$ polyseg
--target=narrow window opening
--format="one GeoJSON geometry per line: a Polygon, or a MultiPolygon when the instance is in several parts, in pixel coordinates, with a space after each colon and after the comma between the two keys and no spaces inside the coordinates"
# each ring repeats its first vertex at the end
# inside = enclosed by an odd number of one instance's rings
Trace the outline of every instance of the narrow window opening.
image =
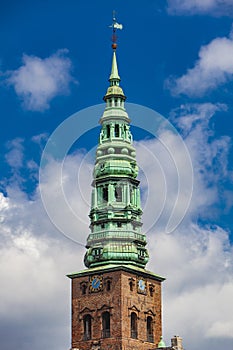
{"type": "Polygon", "coordinates": [[[106,186],[107,187],[103,187],[103,201],[106,201],[107,203],[108,199],[108,187],[106,186]]]}
{"type": "Polygon", "coordinates": [[[104,312],[102,315],[102,322],[103,338],[109,338],[110,336],[110,313],[108,312],[104,312]]]}
{"type": "Polygon", "coordinates": [[[131,281],[129,282],[130,290],[131,291],[133,291],[133,281],[131,281]]]}
{"type": "Polygon", "coordinates": [[[120,124],[115,124],[115,137],[119,137],[120,132],[119,125],[120,124]]]}
{"type": "Polygon", "coordinates": [[[109,291],[111,290],[111,281],[109,280],[107,280],[106,285],[106,290],[109,291]]]}
{"type": "Polygon", "coordinates": [[[106,125],[106,132],[107,138],[110,138],[110,125],[106,125]]]}
{"type": "Polygon", "coordinates": [[[118,228],[122,227],[122,223],[121,222],[117,222],[117,227],[120,227],[118,228]]]}
{"type": "Polygon", "coordinates": [[[91,323],[92,323],[91,316],[91,315],[87,314],[89,315],[85,315],[83,319],[84,333],[84,340],[88,340],[91,339],[92,335],[91,332],[92,334],[91,323]]]}
{"type": "Polygon", "coordinates": [[[115,197],[117,202],[122,202],[122,188],[120,186],[116,186],[118,187],[115,187],[115,197]]]}
{"type": "Polygon", "coordinates": [[[118,102],[117,98],[116,100],[115,98],[115,106],[117,106],[118,102]]]}
{"type": "Polygon", "coordinates": [[[138,336],[137,331],[137,316],[135,312],[132,312],[131,315],[131,338],[137,339],[138,336]]]}
{"type": "Polygon", "coordinates": [[[148,316],[147,319],[147,340],[148,342],[152,342],[152,343],[154,342],[153,331],[153,320],[151,316],[148,316]]]}

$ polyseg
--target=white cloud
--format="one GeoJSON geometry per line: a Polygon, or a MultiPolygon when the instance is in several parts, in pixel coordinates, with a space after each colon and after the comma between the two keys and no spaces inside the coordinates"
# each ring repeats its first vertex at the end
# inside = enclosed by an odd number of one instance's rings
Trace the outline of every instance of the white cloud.
{"type": "MultiPolygon", "coordinates": [[[[30,182],[31,180],[38,181],[38,171],[39,167],[35,160],[31,159],[26,159],[25,153],[27,149],[27,145],[25,140],[21,138],[16,138],[7,142],[5,146],[7,151],[5,154],[4,158],[10,169],[10,175],[7,179],[8,182],[17,186],[22,186],[26,185],[27,181],[30,182]]],[[[41,144],[43,140],[42,135],[40,142],[36,137],[32,140],[36,145],[40,145],[35,147],[35,152],[38,152],[38,148],[41,152],[41,144]]],[[[33,144],[30,144],[30,149],[32,149],[33,144]]],[[[31,155],[33,158],[33,150],[31,155]]],[[[4,181],[2,181],[3,187],[4,185],[4,181]]],[[[40,135],[37,136],[40,138],[40,135]]]]}
{"type": "Polygon", "coordinates": [[[31,138],[32,141],[37,144],[41,146],[42,146],[42,150],[44,148],[45,144],[46,143],[48,138],[48,134],[46,133],[43,133],[36,135],[31,138]]]}
{"type": "Polygon", "coordinates": [[[229,38],[225,37],[213,39],[208,45],[202,46],[199,52],[199,58],[196,62],[193,68],[188,69],[185,75],[178,78],[171,77],[167,82],[168,86],[174,95],[184,94],[190,96],[195,96],[200,97],[224,84],[233,80],[233,40],[232,35],[229,38]]]}
{"type": "MultiPolygon", "coordinates": [[[[233,338],[232,333],[233,335],[233,323],[230,321],[226,322],[216,321],[207,332],[207,338],[208,336],[213,337],[226,337],[233,338]]],[[[229,291],[232,295],[233,291],[232,286],[230,286],[229,291]]],[[[224,299],[225,295],[221,295],[221,299],[223,297],[224,299]]],[[[221,300],[218,301],[221,302],[221,300]]]]}
{"type": "MultiPolygon", "coordinates": [[[[232,247],[229,241],[229,233],[218,227],[213,228],[209,226],[204,228],[189,223],[182,226],[173,235],[165,235],[161,232],[157,232],[150,239],[155,240],[156,244],[150,246],[150,251],[152,258],[150,264],[155,272],[163,275],[168,279],[164,283],[164,307],[163,311],[164,317],[164,332],[167,340],[174,332],[183,335],[185,348],[192,350],[196,350],[197,346],[205,350],[209,350],[213,338],[220,340],[225,344],[225,336],[232,338],[233,323],[232,318],[233,307],[230,301],[233,290],[233,283],[232,274],[233,270],[232,247]],[[222,324],[228,325],[223,334],[222,324]],[[217,334],[212,333],[214,328],[217,334]],[[205,343],[207,337],[210,341],[205,343]],[[192,330],[190,333],[190,326],[192,330]]],[[[217,340],[211,349],[217,350],[219,342],[217,340]]]]}
{"type": "Polygon", "coordinates": [[[58,233],[47,217],[38,195],[31,201],[21,194],[18,189],[12,188],[8,199],[1,194],[0,202],[1,224],[0,247],[0,274],[2,287],[0,291],[0,328],[10,324],[9,334],[6,328],[4,335],[1,333],[1,342],[2,348],[9,350],[15,347],[18,342],[23,350],[30,349],[32,343],[34,349],[40,350],[43,344],[43,348],[60,349],[69,348],[70,338],[69,324],[70,292],[69,280],[64,276],[70,272],[83,268],[82,259],[84,252],[84,248],[71,242],[58,233]],[[14,338],[10,336],[14,328],[14,338]]]}
{"type": "Polygon", "coordinates": [[[226,15],[231,16],[233,13],[233,5],[232,0],[168,0],[168,12],[171,14],[184,14],[188,15],[199,14],[211,14],[217,16],[226,15]]]}
{"type": "Polygon", "coordinates": [[[23,165],[23,153],[24,149],[23,144],[23,139],[19,138],[14,139],[14,140],[7,142],[6,146],[8,150],[8,151],[5,155],[5,159],[9,166],[15,169],[21,168],[23,165]]]}
{"type": "Polygon", "coordinates": [[[16,70],[8,72],[9,76],[7,82],[14,87],[16,93],[22,102],[25,109],[35,111],[43,111],[49,108],[49,105],[52,99],[58,95],[68,94],[69,90],[69,84],[74,81],[71,75],[71,70],[72,66],[71,61],[66,55],[68,51],[63,49],[48,57],[43,59],[39,57],[26,55],[23,56],[23,65],[16,70]]]}
{"type": "MultiPolygon", "coordinates": [[[[211,127],[211,118],[218,112],[225,112],[226,105],[206,103],[207,104],[192,104],[183,106],[179,109],[173,111],[171,121],[176,124],[182,132],[186,145],[188,148],[192,159],[194,183],[191,204],[184,220],[202,218],[214,220],[217,214],[216,209],[208,210],[206,209],[218,204],[229,209],[228,198],[230,194],[224,193],[224,189],[221,185],[225,180],[229,181],[231,174],[229,170],[228,157],[231,144],[230,138],[226,136],[216,138],[211,127]]],[[[141,168],[146,175],[142,177],[141,186],[145,191],[142,199],[145,204],[143,219],[145,223],[144,230],[148,229],[150,225],[154,223],[158,220],[157,224],[163,225],[162,229],[164,230],[169,216],[175,203],[179,186],[180,177],[179,170],[174,161],[174,157],[179,158],[180,167],[186,169],[186,165],[183,161],[182,154],[182,149],[177,136],[172,133],[162,131],[157,141],[152,140],[141,142],[137,145],[137,159],[141,168]],[[166,140],[166,144],[173,150],[173,154],[169,153],[159,140],[161,138],[166,140]],[[150,200],[146,200],[149,194],[150,200]]],[[[188,180],[189,173],[186,173],[186,177],[181,178],[188,183],[182,185],[184,189],[191,185],[188,180]]],[[[175,205],[180,207],[177,211],[177,215],[182,209],[182,205],[184,201],[181,200],[175,205]]],[[[185,191],[182,196],[187,196],[185,191]]]]}
{"type": "MultiPolygon", "coordinates": [[[[167,343],[173,334],[178,333],[183,336],[185,349],[196,350],[197,346],[204,350],[218,350],[220,342],[224,348],[230,348],[228,341],[232,341],[232,299],[233,285],[232,246],[229,240],[229,232],[215,224],[213,212],[217,203],[221,202],[221,178],[229,180],[229,173],[227,161],[230,144],[226,137],[216,137],[210,123],[214,113],[225,110],[223,105],[204,104],[183,106],[172,114],[172,118],[183,131],[193,160],[195,175],[195,183],[192,201],[188,214],[177,230],[169,235],[162,233],[166,223],[166,215],[162,216],[154,230],[148,234],[150,257],[149,268],[156,273],[163,275],[168,278],[163,287],[164,299],[164,333],[167,343]],[[205,225],[199,225],[197,219],[201,216],[209,222],[205,225]]],[[[0,195],[1,234],[0,239],[0,276],[3,287],[0,291],[0,326],[7,321],[11,335],[14,328],[14,337],[10,337],[8,333],[1,335],[1,342],[6,350],[11,349],[21,342],[21,350],[36,349],[47,348],[57,350],[69,348],[70,336],[70,290],[69,283],[64,274],[83,269],[84,246],[73,243],[58,232],[50,222],[44,210],[39,196],[38,189],[33,199],[29,200],[23,192],[11,185],[7,189],[8,197],[0,195]]],[[[81,152],[75,155],[69,155],[64,163],[62,177],[58,173],[61,164],[54,160],[47,163],[42,180],[42,185],[50,198],[54,208],[55,220],[60,217],[66,225],[65,229],[76,235],[75,239],[85,243],[88,232],[88,217],[90,198],[91,169],[89,159],[81,152]],[[59,190],[61,179],[67,202],[75,214],[72,219],[61,201],[59,190]]],[[[156,199],[154,207],[146,206],[143,218],[144,223],[154,217],[155,206],[160,206],[165,196],[167,212],[171,209],[170,203],[176,195],[177,184],[174,180],[176,170],[159,141],[151,140],[137,143],[137,157],[145,175],[141,186],[145,187],[148,174],[152,173],[154,181],[150,182],[149,195],[156,199]],[[167,177],[163,187],[159,185],[163,178],[159,163],[167,177]]],[[[168,141],[176,149],[179,145],[172,134],[167,133],[168,141]]]]}
{"type": "Polygon", "coordinates": [[[222,136],[218,138],[214,137],[213,129],[211,127],[211,118],[218,112],[222,112],[226,109],[226,105],[206,103],[204,104],[192,104],[184,106],[179,110],[175,111],[172,118],[175,123],[182,129],[185,136],[185,141],[191,155],[193,166],[195,181],[190,214],[214,219],[216,214],[215,210],[209,211],[203,209],[218,203],[227,207],[227,199],[222,193],[224,188],[221,184],[226,180],[230,181],[230,174],[228,160],[231,144],[231,139],[227,136],[222,136]]]}
{"type": "MultiPolygon", "coordinates": [[[[160,206],[164,196],[166,197],[165,204],[165,215],[161,216],[154,229],[148,234],[150,258],[149,268],[157,273],[165,276],[167,280],[164,284],[164,334],[168,344],[171,335],[177,333],[183,336],[185,349],[196,350],[197,346],[206,350],[212,349],[217,350],[220,344],[227,348],[232,340],[233,321],[232,320],[233,306],[231,302],[231,297],[233,290],[233,250],[228,231],[215,224],[218,215],[216,207],[225,205],[225,200],[222,196],[222,182],[227,181],[231,182],[231,174],[229,170],[228,159],[230,147],[230,138],[222,136],[217,139],[211,126],[211,120],[216,112],[225,110],[225,105],[202,104],[186,105],[173,113],[172,119],[184,133],[186,142],[192,158],[194,173],[194,185],[191,205],[187,214],[181,225],[171,234],[164,234],[164,229],[170,209],[170,203],[175,196],[177,190],[176,171],[171,161],[167,165],[168,158],[158,141],[143,141],[144,146],[149,148],[156,157],[166,174],[167,194],[162,192],[159,168],[152,163],[152,158],[143,157],[143,148],[139,147],[137,151],[140,164],[149,174],[153,173],[154,183],[150,188],[150,194],[156,198],[156,205],[160,206]],[[199,224],[200,217],[206,224],[199,224]]],[[[146,223],[153,216],[156,211],[155,206],[147,207],[143,217],[146,223]]],[[[173,142],[174,147],[178,146],[173,142]]]]}

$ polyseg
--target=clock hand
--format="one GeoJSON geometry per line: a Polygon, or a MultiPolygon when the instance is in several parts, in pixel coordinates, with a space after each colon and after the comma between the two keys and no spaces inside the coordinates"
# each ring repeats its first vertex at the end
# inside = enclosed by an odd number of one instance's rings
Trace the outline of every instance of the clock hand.
{"type": "Polygon", "coordinates": [[[93,287],[97,286],[99,284],[99,280],[94,279],[96,280],[93,281],[93,287]]]}

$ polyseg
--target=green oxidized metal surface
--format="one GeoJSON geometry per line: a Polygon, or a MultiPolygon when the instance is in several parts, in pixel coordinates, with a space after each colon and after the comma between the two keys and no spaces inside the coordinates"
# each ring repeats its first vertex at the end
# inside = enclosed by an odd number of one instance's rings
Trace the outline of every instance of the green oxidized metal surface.
{"type": "Polygon", "coordinates": [[[160,341],[158,345],[158,348],[166,348],[166,345],[164,341],[163,342],[163,338],[161,335],[160,341]]]}
{"type": "Polygon", "coordinates": [[[124,106],[125,96],[122,89],[119,85],[120,79],[117,66],[116,54],[114,50],[113,55],[111,75],[109,79],[110,85],[104,98],[106,105],[105,110],[100,120],[102,127],[99,139],[99,144],[96,151],[96,160],[93,174],[91,210],[89,215],[91,222],[90,226],[91,232],[87,239],[87,250],[84,260],[86,266],[90,268],[108,264],[128,264],[142,268],[144,268],[149,259],[146,247],[146,237],[141,231],[142,224],[141,219],[142,211],[140,201],[140,196],[139,181],[136,179],[138,174],[138,167],[136,161],[136,153],[133,144],[133,140],[129,125],[130,120],[124,106]]]}

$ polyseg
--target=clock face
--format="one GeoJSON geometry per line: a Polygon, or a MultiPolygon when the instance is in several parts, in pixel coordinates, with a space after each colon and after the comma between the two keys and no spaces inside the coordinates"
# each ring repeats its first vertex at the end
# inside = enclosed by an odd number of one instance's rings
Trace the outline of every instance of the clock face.
{"type": "Polygon", "coordinates": [[[101,276],[95,275],[97,276],[92,276],[90,277],[89,286],[91,292],[96,292],[101,290],[102,288],[102,276],[101,276]]]}
{"type": "Polygon", "coordinates": [[[142,278],[138,278],[138,284],[137,282],[138,288],[138,292],[141,293],[146,294],[146,281],[142,278]]]}

